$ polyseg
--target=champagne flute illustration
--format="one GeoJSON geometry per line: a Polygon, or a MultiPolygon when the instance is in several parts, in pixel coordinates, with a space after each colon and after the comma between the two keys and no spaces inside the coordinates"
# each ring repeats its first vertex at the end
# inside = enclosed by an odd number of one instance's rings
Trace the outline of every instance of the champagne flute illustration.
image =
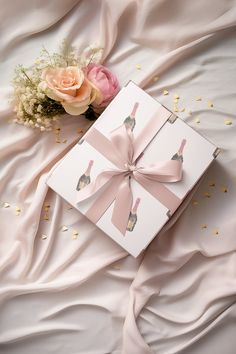
{"type": "Polygon", "coordinates": [[[124,124],[127,126],[133,131],[134,128],[136,123],[135,116],[136,118],[136,112],[138,108],[139,104],[137,101],[134,105],[132,110],[129,116],[124,120],[124,124]]]}
{"type": "Polygon", "coordinates": [[[186,144],[186,139],[183,139],[177,152],[173,155],[171,159],[173,160],[177,160],[183,162],[183,151],[186,144]]]}
{"type": "Polygon", "coordinates": [[[130,213],[127,226],[127,230],[131,232],[133,231],[135,226],[137,222],[137,210],[141,200],[140,198],[137,198],[130,213]]]}
{"type": "Polygon", "coordinates": [[[91,181],[90,175],[92,166],[93,166],[94,161],[92,160],[90,160],[86,170],[80,177],[78,182],[76,190],[77,188],[78,192],[80,190],[89,184],[91,181]]]}

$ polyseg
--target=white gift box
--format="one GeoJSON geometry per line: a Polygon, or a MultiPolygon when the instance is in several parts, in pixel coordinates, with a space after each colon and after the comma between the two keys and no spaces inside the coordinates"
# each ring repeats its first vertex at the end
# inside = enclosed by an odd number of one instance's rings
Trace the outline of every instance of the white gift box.
{"type": "Polygon", "coordinates": [[[135,257],[141,253],[158,233],[203,174],[220,151],[217,147],[203,137],[188,125],[133,83],[129,82],[119,93],[84,136],[51,172],[47,180],[48,185],[81,213],[85,215],[109,236],[128,252],[135,257]],[[126,144],[131,144],[137,152],[138,158],[133,162],[128,161],[122,168],[120,161],[126,157],[126,144]],[[150,174],[150,170],[155,169],[155,178],[150,174]],[[169,168],[176,176],[169,176],[169,168]],[[182,169],[181,178],[180,172],[176,172],[175,168],[182,169]],[[120,159],[116,164],[116,154],[120,159]]]}

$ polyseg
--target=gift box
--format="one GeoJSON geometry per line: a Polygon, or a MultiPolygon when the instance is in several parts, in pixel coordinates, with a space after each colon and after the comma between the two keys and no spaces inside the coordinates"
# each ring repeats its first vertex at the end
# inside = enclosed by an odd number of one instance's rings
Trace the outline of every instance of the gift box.
{"type": "Polygon", "coordinates": [[[129,253],[135,257],[139,255],[159,232],[172,215],[218,154],[219,149],[140,88],[130,81],[119,93],[84,136],[51,172],[47,180],[47,184],[75,208],[88,218],[129,253]]]}

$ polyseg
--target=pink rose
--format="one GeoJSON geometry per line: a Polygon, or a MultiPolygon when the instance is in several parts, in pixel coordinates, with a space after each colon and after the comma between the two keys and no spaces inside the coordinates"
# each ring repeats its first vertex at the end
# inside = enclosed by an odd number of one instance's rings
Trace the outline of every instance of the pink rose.
{"type": "Polygon", "coordinates": [[[46,95],[54,100],[61,102],[62,105],[67,113],[74,115],[79,115],[83,113],[87,110],[89,106],[95,99],[98,94],[98,92],[85,76],[83,71],[77,67],[73,66],[70,66],[65,68],[55,67],[49,67],[44,70],[42,74],[43,81],[39,84],[45,91],[46,95]]]}
{"type": "Polygon", "coordinates": [[[95,85],[100,92],[100,96],[98,93],[96,97],[96,98],[92,104],[95,107],[106,107],[118,92],[120,88],[119,85],[118,81],[115,75],[110,72],[107,68],[101,65],[97,64],[89,64],[85,70],[88,80],[95,85]]]}

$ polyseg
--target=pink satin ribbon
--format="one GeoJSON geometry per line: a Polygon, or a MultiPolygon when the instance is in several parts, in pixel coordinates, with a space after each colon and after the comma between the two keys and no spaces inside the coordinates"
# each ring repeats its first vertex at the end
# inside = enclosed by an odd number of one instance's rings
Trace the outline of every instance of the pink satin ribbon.
{"type": "Polygon", "coordinates": [[[106,170],[99,173],[95,180],[78,192],[77,196],[76,203],[80,202],[91,197],[95,198],[97,192],[99,192],[96,199],[85,215],[96,224],[98,221],[114,201],[114,206],[112,214],[112,224],[125,236],[130,211],[132,210],[133,199],[130,180],[135,179],[142,187],[173,213],[181,203],[181,199],[179,198],[161,183],[181,181],[182,175],[182,163],[176,160],[160,161],[158,163],[147,166],[138,166],[138,162],[144,151],[147,146],[155,136],[172,113],[168,111],[162,106],[155,115],[154,114],[135,140],[131,130],[124,124],[111,132],[109,139],[100,132],[96,128],[92,127],[86,135],[85,140],[101,154],[114,164],[116,168],[106,170]]]}

